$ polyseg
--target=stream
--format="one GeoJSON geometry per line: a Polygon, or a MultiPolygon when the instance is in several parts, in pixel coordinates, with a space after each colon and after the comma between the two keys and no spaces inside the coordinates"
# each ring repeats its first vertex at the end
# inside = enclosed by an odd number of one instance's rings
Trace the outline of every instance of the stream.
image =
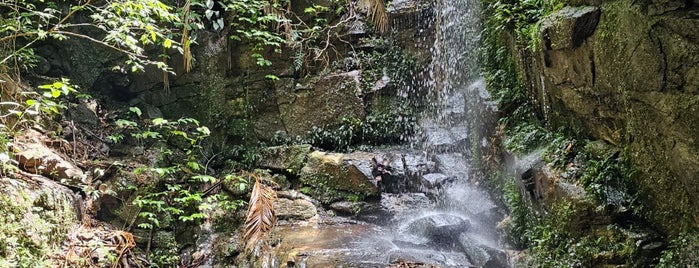
{"type": "MultiPolygon", "coordinates": [[[[263,266],[276,267],[509,267],[508,258],[496,227],[504,216],[502,211],[477,184],[480,179],[471,169],[471,148],[485,142],[473,137],[489,121],[479,117],[496,109],[487,102],[488,97],[483,80],[479,76],[478,50],[480,35],[479,2],[472,0],[436,1],[431,8],[436,11],[432,22],[435,35],[415,43],[434,42],[430,50],[432,61],[424,75],[416,75],[410,85],[401,89],[406,96],[412,92],[433,92],[430,108],[419,121],[419,128],[410,145],[371,152],[382,173],[381,178],[383,185],[380,203],[358,206],[356,215],[321,217],[298,224],[282,224],[276,227],[276,235],[281,238],[273,250],[263,255],[263,266]]],[[[393,1],[393,8],[398,9],[415,1],[393,1]]]]}

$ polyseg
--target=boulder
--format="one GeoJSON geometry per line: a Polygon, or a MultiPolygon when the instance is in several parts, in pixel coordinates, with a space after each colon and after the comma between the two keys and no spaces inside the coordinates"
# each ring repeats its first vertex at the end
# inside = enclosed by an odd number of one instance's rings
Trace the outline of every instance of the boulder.
{"type": "Polygon", "coordinates": [[[66,160],[42,142],[43,135],[33,130],[30,130],[18,138],[13,147],[15,152],[15,156],[20,168],[29,172],[46,176],[55,180],[61,182],[76,186],[83,184],[82,180],[84,176],[83,171],[72,163],[66,160]]]}
{"type": "Polygon", "coordinates": [[[431,214],[416,219],[409,223],[403,231],[403,232],[427,238],[432,242],[441,245],[450,245],[458,235],[469,230],[471,226],[471,224],[468,220],[456,215],[441,213],[436,214],[431,214]]]}
{"type": "Polygon", "coordinates": [[[331,203],[330,208],[335,211],[342,215],[353,215],[359,212],[362,208],[362,203],[347,201],[341,201],[339,202],[331,203]]]}
{"type": "Polygon", "coordinates": [[[462,248],[473,264],[479,267],[490,268],[509,267],[507,255],[504,251],[479,243],[478,239],[472,238],[467,234],[463,233],[458,236],[458,241],[462,248]]]}
{"type": "Polygon", "coordinates": [[[343,161],[345,157],[344,154],[315,151],[310,153],[307,161],[300,173],[300,180],[304,187],[300,190],[318,200],[323,204],[330,204],[337,201],[344,200],[361,200],[370,197],[375,197],[379,194],[373,178],[366,175],[353,164],[347,164],[343,161]]]}
{"type": "Polygon", "coordinates": [[[425,174],[421,176],[421,184],[423,188],[428,189],[435,189],[440,187],[446,182],[453,178],[440,173],[428,173],[430,174],[425,174]]]}
{"type": "Polygon", "coordinates": [[[310,202],[306,200],[302,199],[296,199],[278,198],[274,204],[276,217],[281,220],[306,220],[311,218],[317,215],[317,210],[315,206],[310,202]]]}
{"type": "Polygon", "coordinates": [[[268,147],[261,150],[259,159],[257,163],[258,167],[288,172],[292,174],[298,174],[305,163],[306,157],[312,150],[311,145],[285,145],[283,146],[268,147]]]}
{"type": "MultiPolygon", "coordinates": [[[[69,189],[40,175],[34,175],[15,173],[10,173],[5,176],[0,177],[0,212],[2,216],[0,223],[0,235],[2,239],[3,263],[24,263],[28,260],[38,260],[45,257],[45,252],[54,252],[62,243],[70,230],[76,228],[80,222],[80,198],[69,189]]],[[[54,265],[44,264],[50,266],[54,265]]]]}

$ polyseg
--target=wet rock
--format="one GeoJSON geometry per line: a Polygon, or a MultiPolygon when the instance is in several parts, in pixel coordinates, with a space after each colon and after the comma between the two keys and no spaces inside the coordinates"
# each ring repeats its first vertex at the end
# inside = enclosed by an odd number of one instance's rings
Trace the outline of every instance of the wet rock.
{"type": "Polygon", "coordinates": [[[317,208],[310,202],[306,200],[302,199],[295,199],[293,200],[285,198],[278,198],[274,204],[276,217],[281,220],[306,220],[311,218],[317,215],[317,208]]]}
{"type": "Polygon", "coordinates": [[[377,153],[375,157],[377,165],[377,175],[380,182],[381,191],[391,193],[400,193],[408,191],[408,179],[406,175],[406,170],[403,155],[398,153],[390,152],[380,152],[382,153],[377,153]]]}
{"type": "Polygon", "coordinates": [[[288,146],[277,146],[264,148],[260,153],[260,158],[257,164],[259,167],[292,173],[293,174],[298,174],[305,163],[306,157],[312,150],[311,145],[292,145],[288,146]]]}
{"type": "Polygon", "coordinates": [[[418,210],[424,208],[429,208],[433,207],[433,205],[428,197],[423,193],[412,193],[396,194],[386,193],[382,195],[381,204],[382,208],[393,213],[400,214],[404,212],[414,210],[418,210]]]}
{"type": "Polygon", "coordinates": [[[343,160],[345,155],[336,153],[328,153],[316,151],[309,154],[307,162],[300,172],[300,180],[304,186],[301,190],[324,204],[328,204],[342,200],[361,200],[370,197],[377,197],[378,190],[373,177],[368,177],[354,165],[349,164],[345,164],[343,160]]]}
{"type": "Polygon", "coordinates": [[[440,154],[435,156],[435,160],[438,172],[455,177],[459,180],[467,180],[469,177],[469,169],[468,162],[461,153],[450,153],[446,154],[440,154]]]}
{"type": "Polygon", "coordinates": [[[431,173],[429,174],[425,174],[421,176],[422,180],[422,186],[426,189],[435,189],[440,187],[446,182],[454,178],[450,177],[440,173],[431,173]]]}
{"type": "Polygon", "coordinates": [[[462,93],[456,92],[446,97],[446,104],[440,112],[441,115],[447,117],[443,119],[448,121],[446,122],[461,122],[465,116],[466,112],[466,101],[465,97],[462,93]]]}
{"type": "Polygon", "coordinates": [[[439,214],[432,214],[415,219],[406,226],[404,232],[428,238],[430,241],[439,245],[450,245],[458,235],[469,230],[471,226],[469,221],[461,217],[450,214],[441,213],[439,214]]]}
{"type": "Polygon", "coordinates": [[[507,255],[505,252],[477,242],[477,239],[475,239],[466,234],[462,234],[458,235],[458,240],[463,250],[468,256],[472,263],[480,267],[489,268],[509,267],[507,259],[507,255]]]}
{"type": "Polygon", "coordinates": [[[422,131],[421,135],[424,142],[424,146],[428,152],[447,152],[451,150],[453,146],[457,143],[450,133],[448,129],[444,126],[432,120],[425,119],[420,121],[420,126],[422,127],[422,131]]]}
{"type": "Polygon", "coordinates": [[[335,211],[342,215],[353,215],[358,213],[362,208],[362,204],[357,202],[346,201],[343,201],[339,202],[331,203],[330,208],[335,211]]]}
{"type": "Polygon", "coordinates": [[[432,200],[436,200],[443,189],[442,188],[445,183],[449,182],[454,180],[454,177],[450,177],[440,173],[432,173],[421,176],[420,183],[420,191],[428,195],[432,200]]]}
{"type": "Polygon", "coordinates": [[[352,152],[354,153],[345,154],[343,157],[343,163],[346,165],[353,165],[366,176],[372,179],[374,175],[374,171],[377,167],[376,166],[375,154],[366,152],[352,152]]]}
{"type": "Polygon", "coordinates": [[[20,168],[32,173],[40,174],[65,183],[76,186],[82,184],[82,180],[84,176],[83,171],[56,153],[42,142],[42,135],[34,130],[29,130],[25,134],[18,138],[14,145],[15,154],[20,168]]]}
{"type": "Polygon", "coordinates": [[[416,154],[408,153],[404,155],[403,159],[405,167],[406,175],[413,181],[417,181],[421,175],[434,171],[435,163],[427,160],[426,156],[422,154],[416,154]]]}

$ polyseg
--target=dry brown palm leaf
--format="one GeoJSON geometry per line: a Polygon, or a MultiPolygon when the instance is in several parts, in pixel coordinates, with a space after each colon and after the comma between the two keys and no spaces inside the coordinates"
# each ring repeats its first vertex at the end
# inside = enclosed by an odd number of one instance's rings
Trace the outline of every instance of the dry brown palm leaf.
{"type": "Polygon", "coordinates": [[[185,73],[189,73],[192,68],[192,62],[191,45],[188,27],[190,8],[191,4],[191,0],[187,0],[183,9],[183,29],[181,41],[183,52],[182,51],[183,57],[184,69],[185,73]]]}
{"type": "Polygon", "coordinates": [[[359,8],[366,12],[367,15],[371,20],[375,27],[376,31],[380,33],[384,33],[388,31],[388,13],[385,4],[383,0],[359,0],[359,8]]]}
{"type": "Polygon", "coordinates": [[[276,193],[272,188],[262,183],[260,177],[254,174],[250,174],[255,178],[255,183],[251,195],[245,225],[244,241],[246,245],[245,250],[249,252],[261,241],[274,226],[276,221],[275,213],[273,204],[276,198],[276,193]]]}

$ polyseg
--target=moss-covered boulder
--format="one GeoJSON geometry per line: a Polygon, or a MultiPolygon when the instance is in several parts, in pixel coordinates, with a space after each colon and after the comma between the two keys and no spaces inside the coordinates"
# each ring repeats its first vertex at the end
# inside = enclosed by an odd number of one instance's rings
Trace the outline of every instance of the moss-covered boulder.
{"type": "Polygon", "coordinates": [[[79,197],[66,187],[38,175],[23,175],[18,173],[0,177],[0,239],[0,267],[50,267],[56,265],[47,257],[56,252],[59,246],[64,240],[70,228],[76,227],[79,223],[79,197]]]}
{"type": "Polygon", "coordinates": [[[356,201],[372,197],[377,197],[379,192],[373,179],[364,174],[355,164],[349,164],[344,162],[346,155],[337,153],[328,153],[317,151],[309,154],[307,163],[301,170],[300,177],[300,181],[303,185],[301,191],[308,194],[322,203],[326,205],[341,200],[356,201]]]}
{"type": "Polygon", "coordinates": [[[262,149],[260,153],[257,165],[260,167],[274,170],[287,172],[293,174],[298,174],[305,164],[307,156],[312,150],[311,145],[292,145],[288,146],[275,146],[262,149]]]}

